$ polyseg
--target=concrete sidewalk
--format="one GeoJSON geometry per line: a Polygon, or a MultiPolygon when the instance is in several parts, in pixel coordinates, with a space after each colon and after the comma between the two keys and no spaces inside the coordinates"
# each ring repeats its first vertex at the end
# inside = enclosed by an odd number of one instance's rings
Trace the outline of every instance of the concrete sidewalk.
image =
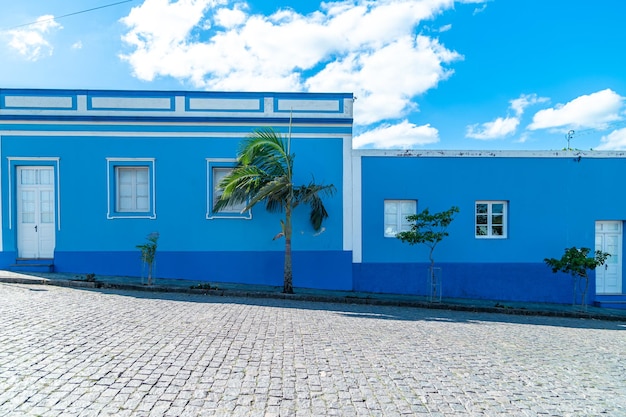
{"type": "Polygon", "coordinates": [[[80,288],[93,288],[130,290],[154,292],[172,292],[235,297],[270,298],[321,302],[399,306],[423,308],[525,315],[534,315],[619,321],[626,321],[626,310],[612,309],[589,306],[584,311],[580,307],[567,304],[556,304],[444,298],[439,302],[430,302],[428,297],[397,294],[385,294],[345,291],[339,291],[296,288],[294,294],[282,294],[282,287],[262,285],[206,282],[178,279],[155,279],[152,286],[148,286],[145,278],[116,276],[94,276],[92,281],[86,274],[64,273],[44,273],[34,272],[22,273],[0,270],[0,283],[38,284],[80,288]]]}

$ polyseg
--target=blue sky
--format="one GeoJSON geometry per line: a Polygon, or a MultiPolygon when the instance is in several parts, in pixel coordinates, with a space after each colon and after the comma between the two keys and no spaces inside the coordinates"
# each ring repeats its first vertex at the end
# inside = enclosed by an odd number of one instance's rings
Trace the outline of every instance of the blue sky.
{"type": "Polygon", "coordinates": [[[319,1],[143,0],[32,0],[26,1],[0,0],[0,88],[45,88],[173,90],[351,92],[355,93],[355,148],[539,150],[559,150],[567,146],[566,135],[572,130],[571,147],[579,149],[626,150],[626,34],[622,28],[626,7],[624,0],[581,1],[509,0],[437,0],[319,1]],[[69,16],[62,16],[108,5],[112,6],[69,16]]]}

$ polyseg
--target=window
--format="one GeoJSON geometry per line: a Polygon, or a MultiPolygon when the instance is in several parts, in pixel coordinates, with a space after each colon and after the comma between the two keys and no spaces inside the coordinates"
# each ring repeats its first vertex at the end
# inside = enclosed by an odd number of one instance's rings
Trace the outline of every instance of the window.
{"type": "Polygon", "coordinates": [[[246,202],[235,205],[231,205],[216,213],[213,208],[221,196],[223,191],[218,185],[224,177],[231,173],[236,164],[236,160],[232,159],[207,159],[207,212],[206,219],[228,218],[251,219],[251,210],[243,211],[246,206],[246,202]]]}
{"type": "Polygon", "coordinates": [[[475,205],[475,238],[507,238],[507,202],[503,201],[477,201],[475,205]]]}
{"type": "Polygon", "coordinates": [[[384,200],[384,237],[395,237],[398,232],[410,230],[412,223],[405,218],[410,215],[416,214],[416,207],[417,203],[416,200],[384,200]]]}
{"type": "Polygon", "coordinates": [[[149,169],[146,167],[116,167],[116,212],[147,212],[149,209],[149,169]]]}
{"type": "MultiPolygon", "coordinates": [[[[223,189],[219,188],[220,182],[228,175],[232,172],[233,168],[229,167],[212,167],[213,185],[213,189],[212,202],[214,206],[223,194],[223,189]]],[[[246,203],[240,203],[235,205],[230,205],[221,211],[221,213],[240,214],[246,206],[246,203]]]]}
{"type": "Polygon", "coordinates": [[[108,158],[107,160],[108,166],[108,218],[156,218],[155,210],[154,181],[154,159],[138,158],[108,158]]]}

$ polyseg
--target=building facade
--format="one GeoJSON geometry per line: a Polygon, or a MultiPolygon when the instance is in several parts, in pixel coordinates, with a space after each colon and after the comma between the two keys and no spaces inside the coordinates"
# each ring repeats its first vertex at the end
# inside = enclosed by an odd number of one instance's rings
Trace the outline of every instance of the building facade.
{"type": "Polygon", "coordinates": [[[427,248],[400,243],[394,234],[407,228],[406,216],[428,208],[435,213],[457,205],[460,210],[448,230],[450,235],[436,247],[434,258],[441,271],[441,293],[445,297],[566,303],[572,302],[572,282],[569,277],[551,272],[542,259],[559,256],[570,246],[597,248],[612,254],[607,264],[591,276],[588,302],[618,303],[624,301],[623,238],[626,202],[615,182],[626,174],[626,154],[619,152],[538,151],[528,152],[352,150],[352,94],[169,92],[78,90],[34,90],[0,89],[0,184],[1,190],[0,269],[25,270],[44,267],[59,272],[136,276],[143,274],[138,247],[149,233],[160,233],[155,275],[164,278],[281,285],[284,241],[272,239],[280,230],[279,215],[266,212],[261,206],[243,214],[239,208],[217,213],[211,208],[220,191],[216,184],[234,165],[239,143],[255,129],[270,127],[292,138],[297,182],[334,184],[338,193],[324,200],[330,215],[319,234],[310,227],[306,207],[297,208],[294,218],[294,287],[425,295],[429,293],[427,248]]]}
{"type": "Polygon", "coordinates": [[[626,218],[626,198],[617,191],[614,180],[626,175],[626,152],[533,151],[411,151],[357,151],[353,155],[353,181],[361,187],[354,197],[354,288],[361,291],[428,294],[428,249],[424,246],[410,246],[395,239],[395,232],[407,227],[403,222],[405,215],[428,209],[437,213],[456,205],[460,210],[448,229],[449,235],[435,248],[434,257],[442,275],[442,294],[447,297],[564,303],[573,302],[572,279],[564,274],[553,274],[544,262],[544,258],[561,258],[565,248],[574,246],[600,249],[611,254],[606,264],[591,275],[588,301],[621,301],[624,287],[622,269],[623,247],[623,223],[626,218]]]}
{"type": "Polygon", "coordinates": [[[143,268],[136,246],[144,243],[148,233],[159,232],[155,276],[225,282],[281,285],[284,241],[272,239],[280,229],[279,217],[260,208],[242,214],[237,210],[216,213],[211,209],[219,191],[216,185],[228,169],[234,166],[239,142],[254,130],[270,126],[285,135],[291,131],[297,182],[308,183],[314,175],[317,182],[336,185],[337,195],[326,203],[330,215],[323,234],[315,233],[307,221],[304,206],[295,213],[294,271],[298,286],[351,289],[352,259],[348,244],[351,232],[345,228],[351,197],[350,159],[352,127],[352,94],[308,94],[29,90],[1,89],[0,94],[0,133],[2,218],[0,268],[23,269],[47,264],[56,271],[139,276],[143,268]]]}

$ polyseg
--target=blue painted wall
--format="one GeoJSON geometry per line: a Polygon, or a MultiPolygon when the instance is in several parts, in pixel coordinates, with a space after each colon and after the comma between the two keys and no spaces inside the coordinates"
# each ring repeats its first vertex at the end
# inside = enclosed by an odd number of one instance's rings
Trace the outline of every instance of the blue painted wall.
{"type": "MultiPolygon", "coordinates": [[[[383,234],[384,199],[417,199],[417,210],[441,211],[457,205],[461,210],[449,229],[450,235],[435,250],[435,261],[443,270],[443,296],[448,297],[570,303],[573,297],[570,277],[552,274],[542,261],[546,257],[559,257],[567,246],[594,246],[596,220],[626,220],[626,198],[615,184],[626,174],[626,157],[617,153],[601,158],[571,153],[525,157],[476,152],[471,156],[386,156],[354,153],[360,157],[360,200],[361,236],[343,236],[344,226],[353,220],[343,216],[344,181],[353,173],[343,171],[349,156],[343,141],[350,138],[352,127],[351,94],[154,92],[58,90],[0,90],[0,182],[2,197],[2,245],[0,269],[16,261],[16,235],[15,170],[17,165],[53,165],[58,178],[60,212],[54,263],[56,271],[139,276],[142,272],[138,246],[150,232],[160,232],[155,276],[209,281],[282,285],[284,240],[271,240],[280,230],[280,215],[266,212],[262,205],[253,209],[252,219],[207,218],[207,159],[234,158],[241,140],[256,128],[272,126],[284,134],[292,129],[297,183],[315,181],[335,185],[338,193],[324,201],[331,217],[325,221],[323,234],[316,234],[309,224],[307,207],[299,207],[294,214],[294,286],[300,287],[427,295],[428,250],[422,246],[410,246],[383,234]],[[155,218],[107,218],[107,179],[109,172],[108,158],[149,158],[154,161],[155,218]],[[508,202],[507,239],[475,239],[474,234],[474,209],[476,200],[503,200],[508,202]],[[361,262],[354,263],[350,242],[356,238],[361,262]],[[56,158],[53,162],[36,158],[56,158]]],[[[593,300],[594,276],[590,277],[589,300],[593,300]]]]}
{"type": "MultiPolygon", "coordinates": [[[[285,240],[271,240],[280,230],[280,214],[267,213],[262,205],[253,208],[253,219],[206,219],[207,195],[207,158],[233,158],[241,138],[205,138],[61,137],[52,139],[44,137],[6,137],[2,138],[2,154],[7,157],[59,157],[60,183],[61,230],[57,232],[55,267],[57,271],[112,273],[126,275],[139,275],[141,266],[136,245],[143,243],[146,235],[155,231],[159,232],[159,276],[242,282],[249,282],[260,276],[263,283],[282,282],[282,255],[285,240]],[[155,158],[156,219],[107,219],[107,157],[142,158],[155,158]]],[[[316,181],[335,184],[338,194],[325,200],[330,215],[324,225],[326,232],[317,235],[310,225],[306,206],[298,207],[294,217],[295,285],[350,288],[350,257],[342,253],[342,139],[298,139],[293,141],[292,149],[296,154],[296,181],[306,183],[315,175],[316,181]],[[336,275],[315,272],[333,267],[348,271],[340,284],[325,281],[323,277],[336,275]],[[329,258],[322,262],[317,262],[320,256],[329,258]],[[318,264],[318,268],[300,268],[318,264]]],[[[4,251],[16,251],[16,234],[14,229],[5,231],[3,241],[4,251]]],[[[8,183],[3,188],[3,200],[8,202],[8,183]]],[[[6,158],[3,162],[3,171],[8,172],[6,158]]],[[[5,204],[4,219],[8,219],[8,208],[5,204]]]]}
{"type": "Polygon", "coordinates": [[[330,216],[324,223],[325,232],[318,234],[310,227],[307,206],[298,207],[293,215],[294,285],[300,287],[352,289],[351,252],[343,249],[343,167],[344,137],[351,134],[351,110],[344,109],[344,101],[352,97],[346,94],[314,94],[84,91],[78,90],[0,90],[1,169],[3,250],[0,255],[0,269],[15,263],[17,247],[16,227],[15,170],[18,165],[55,165],[59,178],[60,230],[56,231],[55,271],[137,276],[143,273],[138,246],[150,232],[159,232],[156,277],[184,278],[217,282],[234,282],[282,285],[284,239],[272,240],[280,230],[281,214],[267,212],[262,204],[252,209],[252,219],[207,218],[207,159],[235,158],[241,141],[256,128],[272,127],[286,135],[289,129],[291,111],[283,109],[292,101],[301,108],[295,112],[291,129],[294,136],[291,151],[296,154],[294,178],[296,183],[316,182],[335,185],[337,192],[324,200],[330,216]],[[109,173],[107,158],[154,158],[155,218],[107,218],[107,177],[109,173]],[[102,97],[113,100],[117,97],[135,99],[165,99],[137,109],[116,108],[93,100],[102,97]],[[306,100],[339,103],[336,110],[306,110],[306,100]],[[206,99],[235,105],[235,109],[203,109],[196,100],[206,99]],[[62,97],[52,108],[37,107],[36,97],[62,97]],[[235,101],[241,99],[259,106],[257,110],[237,110],[235,101]],[[11,105],[17,100],[32,96],[33,109],[11,105]],[[41,157],[58,158],[58,162],[40,161],[41,157]],[[80,94],[85,95],[87,104],[81,106],[80,94]],[[180,106],[179,95],[184,97],[184,106],[180,106]],[[267,107],[268,97],[273,100],[273,106],[267,107]],[[24,161],[15,158],[33,158],[24,161]]]}
{"type": "MultiPolygon", "coordinates": [[[[545,257],[560,257],[565,247],[578,246],[595,247],[595,220],[626,220],[626,196],[616,188],[614,179],[626,176],[626,160],[622,158],[591,158],[439,157],[362,157],[362,264],[355,264],[354,288],[365,291],[425,294],[427,287],[425,280],[429,249],[422,245],[410,246],[394,238],[385,238],[383,232],[383,203],[385,199],[417,199],[417,212],[427,207],[432,211],[443,211],[456,204],[461,210],[449,228],[450,236],[438,245],[434,254],[435,262],[444,268],[444,296],[452,297],[534,301],[571,302],[571,282],[568,276],[554,274],[542,263],[545,257]],[[474,205],[477,200],[508,200],[508,237],[504,239],[475,239],[474,234],[474,205]]],[[[589,289],[594,290],[593,277],[589,289]]]]}

